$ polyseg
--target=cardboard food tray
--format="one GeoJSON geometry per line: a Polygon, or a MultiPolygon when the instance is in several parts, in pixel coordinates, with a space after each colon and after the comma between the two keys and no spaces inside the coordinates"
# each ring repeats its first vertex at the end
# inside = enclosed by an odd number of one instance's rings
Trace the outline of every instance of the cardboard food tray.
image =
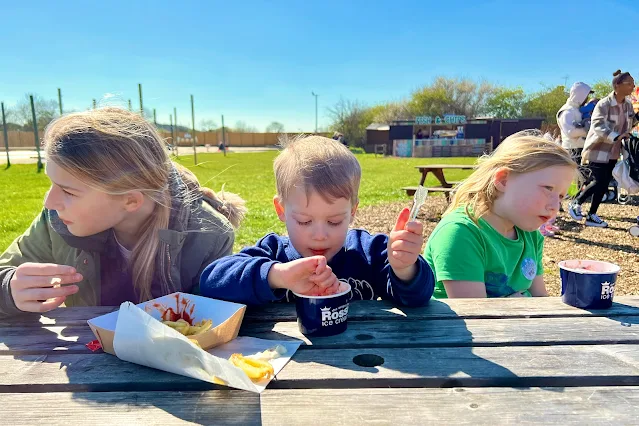
{"type": "MultiPolygon", "coordinates": [[[[236,338],[240,328],[246,308],[245,305],[178,292],[136,305],[160,321],[163,313],[168,309],[178,314],[185,312],[190,316],[194,323],[204,319],[211,319],[214,327],[203,333],[187,337],[198,341],[201,347],[205,350],[224,344],[236,338]]],[[[105,352],[115,355],[113,344],[119,310],[87,321],[89,325],[105,352]]]]}

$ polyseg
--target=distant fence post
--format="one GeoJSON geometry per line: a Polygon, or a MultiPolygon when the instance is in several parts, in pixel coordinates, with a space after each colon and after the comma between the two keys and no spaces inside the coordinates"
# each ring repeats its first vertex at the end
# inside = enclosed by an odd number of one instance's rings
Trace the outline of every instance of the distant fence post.
{"type": "Polygon", "coordinates": [[[139,93],[140,111],[140,112],[143,118],[144,116],[143,101],[142,88],[141,83],[138,84],[139,93]]]}
{"type": "Polygon", "coordinates": [[[30,95],[30,101],[32,113],[33,126],[34,132],[34,138],[38,157],[37,168],[38,173],[42,170],[43,166],[41,158],[38,133],[38,128],[35,109],[34,104],[33,95],[30,95]]]}
{"type": "Polygon", "coordinates": [[[179,157],[178,149],[178,145],[176,139],[173,122],[173,117],[174,116],[170,115],[170,120],[171,138],[176,157],[179,157]]]}
{"type": "Polygon", "coordinates": [[[61,117],[63,114],[63,110],[62,101],[61,90],[62,89],[58,88],[58,94],[59,110],[61,117]]]}
{"type": "Polygon", "coordinates": [[[9,152],[8,137],[6,121],[4,105],[3,101],[1,104],[0,102],[2,112],[3,130],[5,147],[6,151],[7,159],[7,168],[11,166],[9,152]]]}
{"type": "Polygon", "coordinates": [[[194,114],[194,100],[193,95],[190,95],[191,102],[192,116],[192,142],[194,157],[194,162],[197,166],[197,162],[196,141],[195,123],[194,114]]]}
{"type": "Polygon", "coordinates": [[[226,146],[225,133],[224,116],[222,115],[221,114],[222,132],[222,148],[224,155],[225,157],[226,155],[226,146]]]}

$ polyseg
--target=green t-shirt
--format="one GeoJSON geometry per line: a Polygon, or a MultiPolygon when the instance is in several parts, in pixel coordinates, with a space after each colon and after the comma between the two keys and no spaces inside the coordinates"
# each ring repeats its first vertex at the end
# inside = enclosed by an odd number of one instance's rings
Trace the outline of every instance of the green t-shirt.
{"type": "Polygon", "coordinates": [[[451,280],[485,282],[487,297],[504,297],[520,291],[526,296],[530,296],[529,289],[535,277],[543,274],[543,237],[539,231],[528,232],[515,227],[518,239],[512,240],[502,235],[483,219],[479,219],[479,225],[475,224],[465,212],[463,206],[443,217],[434,230],[429,239],[423,256],[431,267],[436,279],[434,298],[446,298],[447,296],[442,280],[451,280]]]}

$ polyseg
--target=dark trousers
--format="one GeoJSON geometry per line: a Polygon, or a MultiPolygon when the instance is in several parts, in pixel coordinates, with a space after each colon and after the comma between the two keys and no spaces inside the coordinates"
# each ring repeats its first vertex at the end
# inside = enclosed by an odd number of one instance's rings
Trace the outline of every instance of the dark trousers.
{"type": "Polygon", "coordinates": [[[592,195],[592,203],[590,207],[589,214],[596,214],[603,197],[606,193],[610,182],[612,178],[612,173],[617,161],[618,160],[611,160],[607,163],[596,163],[592,162],[588,165],[591,181],[586,186],[580,195],[576,199],[580,205],[592,195]]]}

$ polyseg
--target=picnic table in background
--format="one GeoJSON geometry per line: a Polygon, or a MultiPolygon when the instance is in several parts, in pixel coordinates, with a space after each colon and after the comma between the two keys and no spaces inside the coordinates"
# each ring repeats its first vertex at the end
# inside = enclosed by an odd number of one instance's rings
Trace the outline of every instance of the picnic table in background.
{"type": "MultiPolygon", "coordinates": [[[[449,202],[450,194],[453,190],[453,186],[460,182],[448,182],[444,175],[444,169],[467,170],[473,170],[476,165],[446,164],[432,164],[430,165],[426,165],[414,166],[421,174],[419,185],[423,185],[427,177],[428,173],[432,173],[437,178],[441,185],[437,187],[429,187],[425,188],[428,193],[433,192],[443,192],[449,202]]],[[[418,186],[408,186],[402,188],[409,196],[413,196],[418,186]]]]}
{"type": "Polygon", "coordinates": [[[385,301],[361,301],[351,303],[347,332],[333,337],[307,338],[299,333],[293,304],[274,304],[247,311],[240,334],[269,339],[301,339],[305,343],[261,395],[232,389],[128,363],[104,352],[92,352],[84,345],[95,338],[85,320],[117,309],[112,307],[66,308],[43,314],[24,315],[0,320],[0,413],[13,424],[180,424],[190,422],[209,424],[357,424],[368,422],[387,424],[415,423],[420,424],[586,423],[635,424],[639,423],[639,296],[617,297],[611,309],[603,311],[585,311],[563,304],[559,298],[475,299],[431,300],[429,306],[415,309],[399,308],[385,301]]]}

